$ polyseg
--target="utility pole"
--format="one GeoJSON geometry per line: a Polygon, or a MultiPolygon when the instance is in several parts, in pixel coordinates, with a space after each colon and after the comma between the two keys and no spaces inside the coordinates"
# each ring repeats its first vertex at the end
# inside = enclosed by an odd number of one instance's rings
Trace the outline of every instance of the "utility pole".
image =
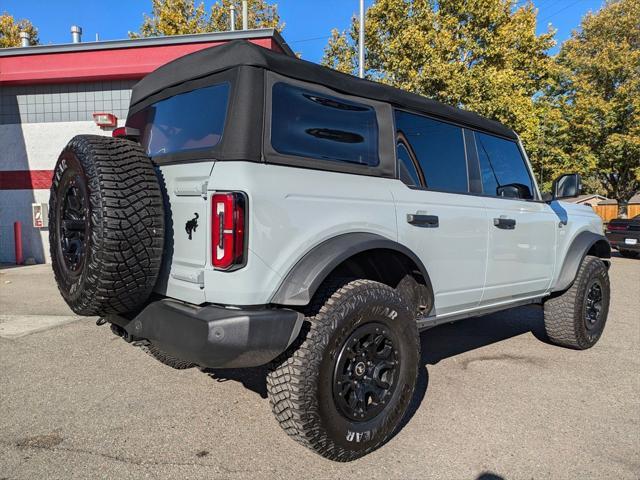
{"type": "Polygon", "coordinates": [[[365,47],[364,45],[365,39],[365,9],[364,0],[360,0],[360,15],[359,38],[359,77],[364,79],[365,64],[364,66],[365,59],[365,55],[364,51],[365,47]]]}
{"type": "Polygon", "coordinates": [[[236,12],[235,5],[233,4],[231,4],[230,9],[230,29],[231,31],[235,31],[235,26],[236,12]]]}
{"type": "Polygon", "coordinates": [[[248,2],[247,0],[243,0],[242,5],[242,29],[244,30],[248,30],[248,2]]]}

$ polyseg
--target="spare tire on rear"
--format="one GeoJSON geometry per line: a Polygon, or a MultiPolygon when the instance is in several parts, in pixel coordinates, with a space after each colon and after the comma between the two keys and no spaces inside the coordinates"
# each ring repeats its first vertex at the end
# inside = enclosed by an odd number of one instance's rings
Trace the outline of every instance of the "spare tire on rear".
{"type": "Polygon", "coordinates": [[[163,196],[153,164],[139,145],[128,140],[92,135],[80,135],[73,138],[62,151],[54,170],[49,205],[49,237],[53,270],[61,294],[74,312],[81,315],[103,315],[129,312],[140,308],[149,297],[155,285],[160,270],[164,243],[164,219],[163,196]]]}

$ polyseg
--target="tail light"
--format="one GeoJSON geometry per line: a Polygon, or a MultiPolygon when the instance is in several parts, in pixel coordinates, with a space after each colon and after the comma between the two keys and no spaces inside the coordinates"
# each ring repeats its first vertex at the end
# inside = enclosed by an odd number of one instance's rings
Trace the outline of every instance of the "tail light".
{"type": "Polygon", "coordinates": [[[230,270],[241,268],[246,262],[246,209],[247,203],[245,194],[238,192],[222,192],[213,194],[212,201],[212,263],[215,269],[222,270],[230,270]]]}
{"type": "Polygon", "coordinates": [[[140,134],[140,130],[130,127],[125,126],[116,128],[112,131],[112,137],[127,138],[131,140],[138,141],[140,134]]]}
{"type": "Polygon", "coordinates": [[[627,230],[627,225],[613,224],[609,224],[607,227],[608,230],[612,231],[616,231],[627,230]]]}
{"type": "Polygon", "coordinates": [[[120,128],[115,128],[112,132],[112,137],[126,137],[126,128],[124,127],[118,127],[120,128]]]}

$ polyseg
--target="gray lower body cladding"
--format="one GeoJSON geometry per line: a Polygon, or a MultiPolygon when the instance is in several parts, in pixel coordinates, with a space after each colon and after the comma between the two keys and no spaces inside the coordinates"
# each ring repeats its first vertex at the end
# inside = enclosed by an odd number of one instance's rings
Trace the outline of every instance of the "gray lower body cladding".
{"type": "Polygon", "coordinates": [[[296,311],[285,309],[232,309],[214,305],[194,306],[167,299],[163,299],[150,304],[124,326],[121,317],[107,319],[121,325],[132,337],[146,339],[167,353],[177,358],[208,368],[234,368],[259,366],[267,363],[286,350],[299,333],[304,317],[296,311]]]}

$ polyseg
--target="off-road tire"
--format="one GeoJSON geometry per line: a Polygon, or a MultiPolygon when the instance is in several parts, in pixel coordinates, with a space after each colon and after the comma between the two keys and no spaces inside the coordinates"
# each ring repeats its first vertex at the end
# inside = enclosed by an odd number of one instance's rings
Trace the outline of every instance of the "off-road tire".
{"type": "Polygon", "coordinates": [[[558,345],[581,350],[589,348],[596,344],[602,333],[606,323],[610,301],[610,284],[607,267],[600,258],[592,256],[586,256],[581,263],[573,285],[563,293],[547,300],[544,304],[544,320],[547,336],[554,343],[558,345]],[[588,328],[586,317],[586,297],[593,282],[599,282],[602,296],[600,315],[596,324],[588,328]]]}
{"type": "Polygon", "coordinates": [[[640,254],[640,252],[636,251],[621,249],[620,248],[619,252],[623,257],[630,258],[637,258],[640,254]]]}
{"type": "Polygon", "coordinates": [[[162,363],[172,368],[180,370],[192,368],[196,366],[195,364],[175,357],[167,353],[152,343],[148,343],[148,344],[144,346],[144,350],[150,355],[162,363]]]}
{"type": "Polygon", "coordinates": [[[393,288],[375,281],[338,279],[321,286],[308,309],[305,325],[301,335],[290,350],[274,361],[267,379],[267,390],[274,415],[284,431],[301,444],[329,459],[337,461],[352,461],[382,446],[392,435],[401,422],[411,400],[415,388],[419,358],[419,336],[414,316],[406,302],[393,288]],[[383,410],[371,419],[364,421],[352,421],[339,410],[333,396],[334,369],[337,356],[348,338],[360,328],[379,324],[393,332],[398,342],[395,346],[399,361],[396,386],[383,410]]]}
{"type": "Polygon", "coordinates": [[[164,240],[164,212],[162,195],[154,167],[139,145],[128,140],[92,135],[80,135],[73,138],[62,151],[55,167],[50,195],[50,247],[53,269],[58,287],[63,297],[74,312],[80,315],[97,315],[102,316],[133,311],[141,307],[152,292],[160,270],[164,240]],[[77,255],[80,244],[82,253],[77,255]],[[65,247],[71,243],[77,246],[65,247]]]}

